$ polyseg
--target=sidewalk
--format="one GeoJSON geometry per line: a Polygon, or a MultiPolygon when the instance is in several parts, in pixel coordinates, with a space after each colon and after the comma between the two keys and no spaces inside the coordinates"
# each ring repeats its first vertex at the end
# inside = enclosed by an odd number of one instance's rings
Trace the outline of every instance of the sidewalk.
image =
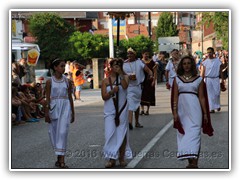
{"type": "Polygon", "coordinates": [[[84,102],[80,101],[74,101],[74,107],[77,107],[87,105],[101,101],[102,101],[101,93],[101,89],[83,89],[81,92],[81,98],[83,101],[84,102]]]}
{"type": "MultiPolygon", "coordinates": [[[[81,92],[81,98],[83,101],[84,102],[80,101],[74,101],[74,107],[77,107],[87,105],[94,103],[96,103],[102,101],[103,101],[101,95],[101,89],[83,89],[81,92]]],[[[165,83],[158,83],[156,87],[156,88],[160,88],[160,86],[164,86],[165,88],[165,83]]]]}

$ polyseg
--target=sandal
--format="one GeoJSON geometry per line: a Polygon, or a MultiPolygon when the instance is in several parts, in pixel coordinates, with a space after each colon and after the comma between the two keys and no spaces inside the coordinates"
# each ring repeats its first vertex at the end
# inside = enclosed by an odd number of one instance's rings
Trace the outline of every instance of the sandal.
{"type": "Polygon", "coordinates": [[[144,111],[141,111],[140,115],[144,115],[144,111]]]}
{"type": "Polygon", "coordinates": [[[55,165],[56,167],[65,169],[70,168],[63,162],[56,161],[55,165]]]}
{"type": "Polygon", "coordinates": [[[146,111],[145,115],[149,115],[149,111],[146,111]]]}
{"type": "Polygon", "coordinates": [[[115,166],[115,161],[114,160],[110,160],[105,164],[105,168],[111,168],[115,166]]]}
{"type": "Polygon", "coordinates": [[[120,168],[121,167],[126,167],[127,165],[127,163],[123,160],[120,161],[119,159],[120,168]]]}
{"type": "Polygon", "coordinates": [[[56,167],[60,167],[60,162],[58,161],[56,161],[55,164],[56,167]]]}
{"type": "Polygon", "coordinates": [[[198,168],[198,166],[194,164],[190,164],[185,167],[188,168],[193,169],[198,168]]]}
{"type": "Polygon", "coordinates": [[[132,123],[129,123],[129,129],[132,130],[133,128],[132,123]]]}
{"type": "Polygon", "coordinates": [[[143,128],[143,126],[139,123],[138,123],[134,126],[137,128],[143,128]]]}

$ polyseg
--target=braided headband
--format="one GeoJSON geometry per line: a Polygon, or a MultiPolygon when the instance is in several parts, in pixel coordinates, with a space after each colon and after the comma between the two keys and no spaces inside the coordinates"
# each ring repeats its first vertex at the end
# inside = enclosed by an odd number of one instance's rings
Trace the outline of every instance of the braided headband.
{"type": "Polygon", "coordinates": [[[53,60],[52,64],[53,64],[58,61],[60,61],[62,60],[58,58],[54,60],[53,60]]]}

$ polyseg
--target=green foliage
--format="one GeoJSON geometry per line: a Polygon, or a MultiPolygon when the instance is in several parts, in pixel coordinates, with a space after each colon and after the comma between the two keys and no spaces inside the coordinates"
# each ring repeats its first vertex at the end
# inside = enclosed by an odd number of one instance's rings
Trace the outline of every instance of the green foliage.
{"type": "Polygon", "coordinates": [[[156,29],[155,31],[156,35],[156,39],[154,47],[154,51],[158,51],[158,46],[159,46],[158,42],[158,38],[161,37],[168,37],[177,36],[178,34],[177,27],[173,22],[173,17],[171,13],[169,12],[163,12],[160,16],[158,20],[158,24],[156,29]]]}
{"type": "Polygon", "coordinates": [[[82,33],[77,31],[73,33],[74,34],[70,37],[69,42],[72,44],[73,48],[73,49],[80,59],[88,60],[94,58],[105,58],[109,56],[109,41],[107,36],[99,35],[97,34],[93,35],[90,33],[86,32],[82,33]]]}
{"type": "Polygon", "coordinates": [[[62,18],[56,14],[54,13],[47,13],[43,12],[45,13],[39,13],[35,14],[30,17],[29,24],[30,32],[37,38],[37,42],[40,48],[41,52],[41,58],[45,60],[46,61],[54,59],[58,57],[64,59],[68,59],[71,54],[71,46],[68,41],[69,37],[74,31],[74,27],[67,22],[62,18]]]}
{"type": "Polygon", "coordinates": [[[173,22],[173,17],[171,13],[169,12],[163,12],[160,16],[158,22],[156,33],[156,35],[157,39],[159,37],[166,37],[177,36],[178,32],[177,31],[177,27],[173,22]]]}
{"type": "Polygon", "coordinates": [[[153,41],[149,38],[142,35],[138,35],[140,36],[137,36],[128,40],[124,40],[126,39],[120,41],[120,48],[121,46],[120,53],[120,57],[123,57],[121,58],[126,59],[127,57],[127,49],[131,47],[132,48],[137,52],[137,57],[141,58],[143,49],[144,50],[148,50],[150,53],[151,55],[153,52],[153,41]]]}
{"type": "Polygon", "coordinates": [[[227,12],[203,12],[203,18],[201,23],[206,24],[208,28],[210,24],[211,21],[213,23],[214,29],[216,33],[217,39],[223,40],[222,41],[223,45],[223,49],[228,50],[229,36],[229,28],[228,30],[229,24],[229,13],[227,12]]]}

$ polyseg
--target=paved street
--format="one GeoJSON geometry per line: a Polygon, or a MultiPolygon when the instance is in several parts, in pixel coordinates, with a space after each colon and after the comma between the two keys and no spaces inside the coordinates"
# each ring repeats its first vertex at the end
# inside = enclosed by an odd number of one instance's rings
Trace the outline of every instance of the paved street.
{"type": "MultiPolygon", "coordinates": [[[[134,128],[130,133],[130,145],[133,151],[135,157],[131,160],[126,168],[135,168],[172,169],[170,168],[178,169],[185,168],[187,161],[177,161],[176,156],[177,145],[176,142],[176,130],[172,128],[172,117],[170,109],[170,91],[165,89],[165,83],[157,84],[156,93],[156,100],[157,106],[151,107],[149,116],[140,116],[140,121],[145,128],[139,129],[134,128]]],[[[68,150],[66,162],[69,167],[75,169],[95,169],[104,168],[105,161],[102,156],[102,150],[104,143],[104,130],[103,107],[103,102],[100,94],[100,90],[83,90],[81,95],[84,102],[75,102],[76,121],[70,125],[70,132],[68,138],[68,150]]],[[[54,164],[56,160],[54,153],[49,141],[47,124],[42,120],[38,123],[28,123],[24,125],[16,126],[12,127],[11,146],[11,161],[12,169],[33,168],[49,169],[54,168],[54,164]]],[[[206,135],[202,135],[202,145],[199,162],[199,168],[229,169],[229,139],[228,98],[228,91],[221,93],[221,99],[222,111],[211,115],[214,132],[214,136],[210,137],[206,135]]]]}

